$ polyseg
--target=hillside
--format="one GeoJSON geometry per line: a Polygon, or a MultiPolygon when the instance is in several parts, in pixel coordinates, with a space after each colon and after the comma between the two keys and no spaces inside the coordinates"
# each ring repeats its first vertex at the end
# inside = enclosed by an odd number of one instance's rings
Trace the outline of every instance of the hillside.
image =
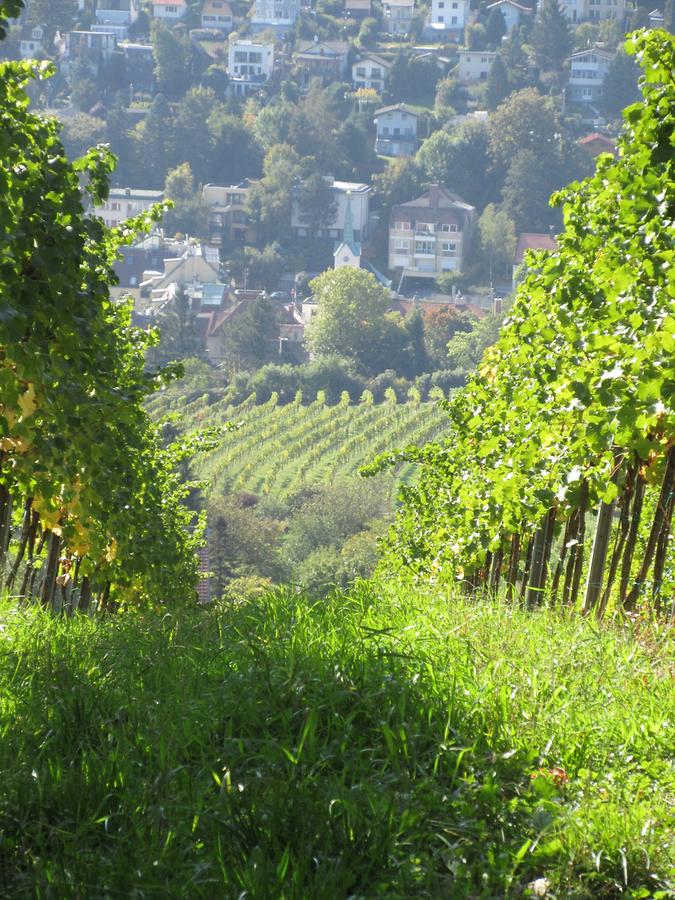
{"type": "Polygon", "coordinates": [[[478,604],[450,594],[408,591],[377,583],[318,602],[287,592],[207,611],[174,606],[158,615],[63,619],[35,610],[0,610],[0,833],[0,895],[7,897],[165,897],[339,900],[349,897],[428,898],[664,898],[671,895],[673,818],[673,645],[658,627],[596,628],[589,622],[544,611],[534,614],[501,603],[478,604]]]}
{"type": "MultiPolygon", "coordinates": [[[[284,498],[302,486],[328,483],[336,479],[354,475],[358,466],[369,461],[377,454],[396,447],[427,442],[439,437],[447,423],[447,415],[436,402],[411,402],[398,404],[394,401],[377,404],[366,401],[351,405],[346,398],[335,406],[328,405],[321,396],[308,405],[303,405],[299,398],[291,404],[281,406],[274,395],[267,403],[257,406],[250,402],[231,408],[218,403],[209,406],[207,398],[188,407],[183,414],[183,427],[220,425],[227,421],[239,424],[238,430],[225,436],[220,446],[199,460],[195,467],[197,474],[209,481],[209,493],[214,494],[245,490],[284,498]]],[[[413,475],[413,467],[407,464],[399,473],[405,481],[413,475]]]]}

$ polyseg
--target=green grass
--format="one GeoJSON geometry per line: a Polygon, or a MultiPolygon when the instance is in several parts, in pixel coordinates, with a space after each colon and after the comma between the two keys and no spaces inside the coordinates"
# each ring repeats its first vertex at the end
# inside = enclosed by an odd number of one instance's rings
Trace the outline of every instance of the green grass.
{"type": "Polygon", "coordinates": [[[163,897],[254,898],[481,898],[529,896],[528,883],[546,877],[552,898],[668,897],[673,791],[674,650],[664,630],[631,627],[598,629],[586,621],[371,584],[317,603],[286,593],[218,610],[181,610],[103,620],[58,621],[36,610],[0,612],[0,894],[9,897],[71,898],[163,897]]]}

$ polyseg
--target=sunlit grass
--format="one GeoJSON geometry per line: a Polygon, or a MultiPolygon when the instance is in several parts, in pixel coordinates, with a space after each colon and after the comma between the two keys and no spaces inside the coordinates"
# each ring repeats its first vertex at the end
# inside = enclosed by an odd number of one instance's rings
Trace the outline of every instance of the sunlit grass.
{"type": "Polygon", "coordinates": [[[221,610],[173,610],[161,616],[131,616],[98,622],[54,620],[36,611],[17,613],[7,608],[0,618],[0,893],[9,897],[220,897],[289,898],[526,896],[534,879],[546,879],[551,897],[668,897],[673,827],[673,651],[666,633],[652,627],[637,637],[627,628],[598,629],[584,621],[372,585],[318,603],[286,593],[221,610]]]}

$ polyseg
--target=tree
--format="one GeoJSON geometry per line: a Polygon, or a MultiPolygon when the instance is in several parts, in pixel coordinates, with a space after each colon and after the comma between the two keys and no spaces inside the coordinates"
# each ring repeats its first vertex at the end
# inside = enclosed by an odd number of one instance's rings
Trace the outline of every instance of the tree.
{"type": "Polygon", "coordinates": [[[331,185],[320,173],[314,173],[302,183],[298,197],[299,217],[302,222],[307,224],[311,236],[316,238],[322,230],[328,230],[335,221],[338,207],[331,185]]]}
{"type": "Polygon", "coordinates": [[[489,279],[492,286],[494,272],[502,274],[508,271],[512,263],[516,246],[516,234],[514,222],[506,213],[494,204],[488,204],[480,217],[478,224],[481,246],[489,261],[489,279]]]}
{"type": "Polygon", "coordinates": [[[531,36],[531,42],[538,64],[543,68],[561,72],[566,59],[570,55],[572,47],[572,38],[569,23],[559,4],[559,0],[541,0],[538,10],[531,36]]]}
{"type": "Polygon", "coordinates": [[[429,361],[434,369],[443,369],[448,367],[447,350],[448,342],[457,334],[471,331],[475,321],[466,313],[449,306],[443,306],[424,313],[424,324],[425,346],[429,361]]]}
{"type": "Polygon", "coordinates": [[[372,361],[382,343],[387,327],[385,315],[390,301],[388,290],[380,285],[371,273],[360,269],[344,268],[335,271],[329,270],[313,280],[310,285],[317,307],[307,331],[307,342],[312,352],[319,355],[339,355],[353,360],[360,369],[367,372],[374,372],[372,361]]]}
{"type": "Polygon", "coordinates": [[[559,223],[559,215],[549,206],[549,198],[553,190],[560,185],[553,181],[551,172],[543,167],[540,159],[531,150],[525,150],[516,155],[509,166],[502,192],[502,206],[505,213],[515,224],[517,232],[528,231],[546,231],[551,226],[559,223]]]}
{"type": "Polygon", "coordinates": [[[487,80],[486,87],[486,103],[488,110],[495,111],[509,95],[512,91],[509,81],[507,71],[500,54],[497,54],[490,69],[487,80]]]}
{"type": "Polygon", "coordinates": [[[478,121],[463,122],[451,135],[444,131],[436,132],[424,142],[417,155],[417,162],[428,180],[443,184],[456,193],[464,200],[479,208],[498,198],[501,180],[489,152],[489,132],[485,123],[478,121]]]}
{"type": "Polygon", "coordinates": [[[30,0],[30,3],[26,3],[26,19],[29,24],[40,25],[46,25],[48,40],[46,44],[54,37],[56,31],[63,33],[70,31],[73,27],[77,10],[75,0],[30,0]]]}
{"type": "Polygon", "coordinates": [[[159,189],[163,187],[169,170],[176,162],[176,150],[173,114],[164,94],[156,95],[144,120],[139,123],[133,131],[132,140],[134,148],[135,162],[132,173],[144,188],[159,189]]]}
{"type": "Polygon", "coordinates": [[[184,94],[190,83],[191,44],[188,37],[181,38],[176,32],[171,30],[159,20],[153,19],[151,25],[151,40],[155,65],[155,79],[159,90],[171,99],[177,99],[184,94]]]}
{"type": "Polygon", "coordinates": [[[619,49],[610,63],[603,87],[604,105],[611,116],[619,117],[623,109],[627,106],[638,101],[641,95],[638,86],[639,69],[633,58],[629,57],[623,49],[619,49]]]}
{"type": "Polygon", "coordinates": [[[488,44],[494,48],[499,48],[502,39],[507,32],[507,28],[503,13],[499,7],[494,7],[489,14],[486,25],[486,39],[488,44]]]}
{"type": "Polygon", "coordinates": [[[62,126],[61,135],[64,147],[70,159],[73,160],[84,155],[89,148],[105,141],[106,133],[105,121],[83,112],[79,112],[65,120],[62,126]]]}
{"type": "Polygon", "coordinates": [[[244,254],[245,265],[249,274],[248,283],[252,286],[258,287],[270,292],[276,289],[280,277],[284,269],[284,258],[281,253],[279,244],[275,242],[265,246],[262,250],[252,247],[245,247],[244,254]]]}
{"type": "Polygon", "coordinates": [[[196,236],[203,236],[206,232],[208,225],[208,215],[200,193],[195,185],[194,177],[188,163],[182,163],[167,174],[164,189],[166,198],[172,200],[174,204],[174,208],[166,212],[163,220],[165,229],[169,234],[181,233],[196,236]]]}
{"type": "MultiPolygon", "coordinates": [[[[132,182],[134,158],[133,160],[134,147],[129,131],[129,119],[122,96],[118,93],[108,109],[106,115],[106,138],[111,150],[115,155],[118,161],[115,173],[115,183],[120,186],[138,186],[132,182]]],[[[146,183],[145,187],[150,187],[146,183]]]]}
{"type": "Polygon", "coordinates": [[[292,208],[292,190],[300,175],[300,160],[294,149],[287,145],[280,144],[272,147],[266,155],[263,164],[263,177],[251,187],[247,199],[247,211],[262,241],[270,241],[289,233],[292,208]]]}
{"type": "Polygon", "coordinates": [[[272,302],[264,298],[253,301],[243,301],[241,306],[228,322],[223,341],[223,355],[227,366],[232,370],[255,370],[278,357],[278,340],[277,309],[272,302]]]}
{"type": "Polygon", "coordinates": [[[184,284],[179,284],[171,298],[160,312],[159,316],[160,332],[160,342],[153,354],[159,363],[164,364],[176,360],[198,357],[203,354],[203,349],[196,326],[197,317],[192,308],[190,296],[184,284]]]}
{"type": "Polygon", "coordinates": [[[488,120],[489,150],[495,160],[507,166],[523,151],[530,151],[541,161],[549,160],[556,148],[557,121],[551,101],[543,96],[534,88],[526,88],[510,95],[488,120]]]}
{"type": "Polygon", "coordinates": [[[216,113],[220,105],[213,90],[203,87],[196,87],[189,90],[177,107],[174,123],[174,136],[177,162],[188,162],[197,182],[202,183],[208,182],[212,172],[212,137],[209,127],[210,116],[216,113]]]}

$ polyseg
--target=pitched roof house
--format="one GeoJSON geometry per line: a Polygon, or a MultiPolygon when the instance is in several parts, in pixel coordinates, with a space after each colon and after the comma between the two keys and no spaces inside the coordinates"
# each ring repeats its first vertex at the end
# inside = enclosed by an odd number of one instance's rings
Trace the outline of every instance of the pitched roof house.
{"type": "Polygon", "coordinates": [[[301,70],[301,79],[305,86],[314,78],[319,78],[325,83],[329,83],[342,80],[346,72],[349,47],[349,43],[342,41],[320,41],[316,38],[312,41],[299,41],[294,56],[295,65],[301,70]]]}
{"type": "Polygon", "coordinates": [[[500,9],[504,18],[507,30],[509,32],[514,28],[519,26],[524,17],[531,16],[534,10],[531,7],[517,2],[517,0],[497,0],[487,6],[488,11],[495,9],[500,9]]]}
{"type": "Polygon", "coordinates": [[[176,22],[181,20],[187,16],[188,9],[186,0],[152,0],[152,12],[153,18],[168,22],[176,22]]]}
{"type": "Polygon", "coordinates": [[[404,103],[399,103],[376,110],[374,120],[376,128],[376,141],[375,148],[377,153],[390,156],[412,156],[418,148],[418,124],[419,114],[416,110],[404,103]]]}
{"type": "Polygon", "coordinates": [[[413,200],[394,206],[391,212],[389,226],[389,270],[401,270],[401,281],[406,277],[436,278],[445,272],[460,271],[463,267],[472,237],[476,209],[441,185],[433,185],[425,194],[413,200]]]}
{"type": "Polygon", "coordinates": [[[228,33],[232,31],[233,27],[233,15],[231,6],[227,0],[205,0],[201,10],[201,27],[204,29],[213,29],[222,31],[228,33]]]}
{"type": "Polygon", "coordinates": [[[352,77],[352,83],[355,89],[363,88],[372,89],[380,93],[383,89],[387,72],[391,66],[390,62],[374,54],[367,54],[359,57],[357,61],[353,63],[351,71],[352,77]]]}

